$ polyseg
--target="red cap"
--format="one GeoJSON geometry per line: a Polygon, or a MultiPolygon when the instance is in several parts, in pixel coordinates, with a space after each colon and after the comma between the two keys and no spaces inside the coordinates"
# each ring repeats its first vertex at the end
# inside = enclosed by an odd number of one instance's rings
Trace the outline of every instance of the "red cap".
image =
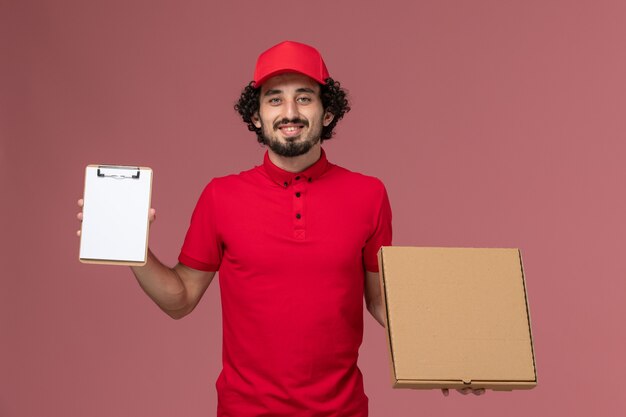
{"type": "Polygon", "coordinates": [[[325,79],[329,77],[328,71],[320,53],[315,48],[301,43],[289,41],[285,41],[272,47],[261,54],[258,58],[255,69],[254,78],[255,87],[260,87],[267,79],[280,74],[290,72],[295,72],[307,75],[321,84],[325,84],[325,79]]]}

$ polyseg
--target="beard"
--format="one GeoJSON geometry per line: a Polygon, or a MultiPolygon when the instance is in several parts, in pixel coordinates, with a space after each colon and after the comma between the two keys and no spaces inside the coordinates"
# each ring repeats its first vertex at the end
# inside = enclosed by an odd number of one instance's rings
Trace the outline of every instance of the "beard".
{"type": "Polygon", "coordinates": [[[322,120],[315,124],[312,130],[308,131],[306,136],[300,139],[302,134],[295,137],[285,138],[286,142],[281,142],[275,133],[279,131],[279,125],[290,123],[303,124],[308,130],[309,126],[308,120],[300,119],[296,119],[290,120],[284,119],[275,123],[272,127],[273,131],[268,133],[265,126],[261,121],[262,143],[267,146],[275,153],[284,157],[294,157],[305,154],[316,144],[320,141],[322,130],[322,120]]]}

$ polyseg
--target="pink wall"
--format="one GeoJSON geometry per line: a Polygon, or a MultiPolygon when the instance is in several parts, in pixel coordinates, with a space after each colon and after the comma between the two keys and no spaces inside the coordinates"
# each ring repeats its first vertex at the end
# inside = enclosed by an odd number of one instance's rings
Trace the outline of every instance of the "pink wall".
{"type": "Polygon", "coordinates": [[[247,169],[261,162],[262,150],[231,108],[241,89],[250,78],[258,52],[286,38],[310,43],[322,50],[332,75],[352,92],[353,108],[325,148],[330,161],[383,179],[394,209],[395,245],[520,247],[524,253],[540,386],[529,392],[489,393],[482,397],[443,396],[437,391],[391,390],[384,331],[369,315],[360,359],[372,416],[551,416],[619,416],[626,408],[621,380],[626,376],[624,251],[626,99],[626,9],[624,1],[320,1],[312,3],[175,1],[15,1],[0,2],[0,159],[2,268],[0,286],[0,416],[211,416],[216,412],[215,380],[221,367],[221,322],[218,285],[212,285],[195,313],[180,322],[169,319],[144,295],[127,268],[79,264],[75,200],[82,194],[84,166],[89,163],[141,164],[155,168],[153,201],[159,216],[151,232],[151,246],[164,262],[174,264],[197,196],[210,178],[247,169]]]}

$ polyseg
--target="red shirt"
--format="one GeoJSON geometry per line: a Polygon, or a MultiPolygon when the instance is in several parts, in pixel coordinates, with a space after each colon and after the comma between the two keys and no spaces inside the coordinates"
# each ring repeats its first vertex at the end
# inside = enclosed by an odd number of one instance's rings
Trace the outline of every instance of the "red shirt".
{"type": "Polygon", "coordinates": [[[356,363],[363,333],[363,307],[365,270],[378,272],[377,253],[380,246],[392,244],[391,210],[384,184],[377,178],[356,173],[329,163],[323,150],[320,159],[301,173],[290,173],[274,165],[266,152],[263,164],[238,174],[213,179],[205,188],[197,204],[179,258],[180,262],[194,269],[219,272],[223,323],[223,369],[216,383],[218,395],[218,417],[278,416],[365,417],[368,413],[368,398],[364,393],[362,375],[356,363]]]}

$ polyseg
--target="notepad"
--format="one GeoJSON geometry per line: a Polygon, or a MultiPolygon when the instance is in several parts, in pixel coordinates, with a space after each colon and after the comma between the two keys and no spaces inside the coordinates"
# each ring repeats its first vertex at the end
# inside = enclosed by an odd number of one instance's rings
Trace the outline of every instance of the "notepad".
{"type": "Polygon", "coordinates": [[[91,263],[141,266],[146,263],[149,226],[149,212],[151,201],[152,169],[145,167],[139,167],[104,165],[88,165],[86,169],[83,214],[79,259],[82,263],[91,263]]]}

